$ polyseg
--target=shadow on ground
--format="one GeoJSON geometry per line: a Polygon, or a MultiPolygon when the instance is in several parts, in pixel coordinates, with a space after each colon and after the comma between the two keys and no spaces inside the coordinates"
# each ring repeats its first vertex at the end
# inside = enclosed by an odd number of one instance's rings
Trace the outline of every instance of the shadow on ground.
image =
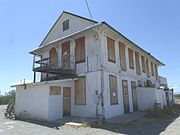
{"type": "MultiPolygon", "coordinates": [[[[123,124],[119,122],[118,121],[118,120],[113,123],[108,121],[98,121],[94,120],[90,122],[86,123],[87,119],[83,119],[75,118],[74,117],[73,122],[82,123],[84,124],[81,128],[89,127],[86,129],[89,130],[88,128],[90,127],[92,128],[105,130],[110,131],[113,133],[118,133],[130,135],[158,135],[162,132],[173,122],[180,116],[180,104],[175,104],[169,108],[164,110],[161,112],[157,113],[153,113],[151,112],[137,120],[129,123],[123,124]]],[[[71,118],[67,119],[64,119],[64,121],[51,122],[43,121],[22,119],[20,120],[24,121],[40,125],[56,129],[58,130],[60,128],[66,123],[68,122],[72,122],[72,120],[71,118]]]]}
{"type": "Polygon", "coordinates": [[[111,123],[104,121],[98,122],[91,126],[94,128],[98,128],[111,131],[117,133],[125,134],[130,135],[158,135],[166,129],[174,120],[180,116],[180,104],[175,104],[170,107],[171,108],[166,109],[161,112],[157,113],[149,113],[145,116],[141,118],[140,119],[130,123],[124,124],[111,123]]]}

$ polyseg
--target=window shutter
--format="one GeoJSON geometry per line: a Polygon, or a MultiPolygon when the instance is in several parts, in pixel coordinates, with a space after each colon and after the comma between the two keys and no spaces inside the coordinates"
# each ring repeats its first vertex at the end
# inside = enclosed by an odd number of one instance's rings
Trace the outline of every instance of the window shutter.
{"type": "Polygon", "coordinates": [[[156,80],[160,79],[159,78],[158,73],[158,67],[156,63],[155,65],[155,70],[156,80]]]}
{"type": "Polygon", "coordinates": [[[115,57],[115,41],[112,39],[108,37],[107,36],[107,41],[108,55],[108,61],[116,63],[114,62],[116,62],[115,57]]]}
{"type": "Polygon", "coordinates": [[[135,56],[136,64],[136,73],[140,75],[141,73],[140,66],[139,57],[139,53],[137,52],[135,52],[135,56]]]}
{"type": "Polygon", "coordinates": [[[128,48],[128,52],[129,60],[129,68],[134,69],[134,62],[133,57],[133,53],[132,49],[128,48]]]}
{"type": "Polygon", "coordinates": [[[151,75],[154,76],[154,67],[152,61],[151,64],[151,75]]]}
{"type": "Polygon", "coordinates": [[[76,39],[75,54],[75,61],[76,63],[80,63],[85,62],[85,37],[81,37],[81,38],[76,39]]]}
{"type": "Polygon", "coordinates": [[[147,58],[146,60],[146,68],[147,74],[146,72],[148,78],[149,76],[150,78],[149,67],[149,62],[147,58]]]}
{"type": "Polygon", "coordinates": [[[142,69],[142,73],[143,71],[145,74],[146,70],[145,60],[144,56],[141,56],[142,69]]]}
{"type": "Polygon", "coordinates": [[[85,105],[86,103],[86,81],[85,77],[79,77],[78,80],[75,81],[75,104],[78,105],[85,105]]]}
{"type": "Polygon", "coordinates": [[[116,76],[110,75],[109,76],[109,81],[110,95],[110,101],[111,105],[119,104],[118,103],[118,98],[117,85],[117,80],[116,76]]]}
{"type": "Polygon", "coordinates": [[[125,50],[125,44],[124,44],[121,42],[119,42],[119,51],[120,63],[121,69],[122,71],[126,71],[126,63],[125,50]]]}

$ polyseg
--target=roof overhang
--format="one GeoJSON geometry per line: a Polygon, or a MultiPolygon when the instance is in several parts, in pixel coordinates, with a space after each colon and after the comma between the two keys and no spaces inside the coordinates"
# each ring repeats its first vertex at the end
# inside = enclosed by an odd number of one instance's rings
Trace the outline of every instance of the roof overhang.
{"type": "Polygon", "coordinates": [[[148,55],[153,59],[159,63],[159,66],[164,66],[166,65],[157,59],[152,55],[148,52],[143,49],[132,41],[126,37],[114,28],[104,21],[101,23],[107,26],[107,27],[115,32],[124,38],[131,43],[136,47],[142,51],[147,55],[148,55]]]}
{"type": "Polygon", "coordinates": [[[156,61],[157,61],[159,66],[164,66],[166,65],[157,59],[152,55],[148,52],[146,51],[142,48],[126,37],[114,28],[104,21],[103,22],[95,24],[82,30],[76,32],[71,34],[55,40],[49,43],[39,47],[31,51],[30,50],[30,54],[38,55],[41,54],[41,50],[43,49],[47,49],[53,46],[54,43],[65,40],[66,39],[71,38],[77,34],[79,34],[83,32],[87,31],[96,27],[105,26],[113,31],[125,39],[131,43],[136,47],[156,61]]]}
{"type": "Polygon", "coordinates": [[[41,54],[41,50],[49,47],[53,47],[51,46],[56,43],[66,39],[71,38],[77,34],[80,34],[81,33],[89,30],[99,26],[103,24],[101,23],[97,23],[97,24],[90,26],[84,29],[73,33],[63,37],[55,40],[51,42],[49,42],[49,43],[39,47],[29,52],[30,54],[37,55],[41,54]]]}

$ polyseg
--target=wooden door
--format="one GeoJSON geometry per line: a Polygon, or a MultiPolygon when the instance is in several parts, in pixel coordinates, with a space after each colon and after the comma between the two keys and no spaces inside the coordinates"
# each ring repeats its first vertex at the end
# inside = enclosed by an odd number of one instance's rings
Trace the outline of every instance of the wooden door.
{"type": "Polygon", "coordinates": [[[126,80],[122,80],[122,85],[123,95],[124,109],[124,113],[129,113],[130,112],[129,107],[129,102],[128,89],[128,81],[126,80]]]}
{"type": "Polygon", "coordinates": [[[63,90],[63,116],[71,116],[71,88],[67,87],[64,87],[63,90]]]}
{"type": "Polygon", "coordinates": [[[69,42],[64,42],[62,45],[62,61],[63,67],[70,67],[70,42],[68,41],[69,42]]]}
{"type": "Polygon", "coordinates": [[[135,81],[131,81],[131,89],[132,93],[133,105],[133,109],[134,111],[138,111],[137,95],[136,86],[136,85],[135,81]]]}
{"type": "Polygon", "coordinates": [[[49,52],[50,60],[50,65],[53,66],[57,66],[58,62],[58,55],[56,51],[56,48],[54,47],[52,48],[51,48],[49,52]]]}

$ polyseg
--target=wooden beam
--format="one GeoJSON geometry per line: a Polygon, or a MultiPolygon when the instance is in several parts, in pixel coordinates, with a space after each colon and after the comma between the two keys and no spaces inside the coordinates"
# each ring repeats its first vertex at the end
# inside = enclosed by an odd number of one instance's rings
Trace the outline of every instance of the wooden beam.
{"type": "Polygon", "coordinates": [[[36,81],[36,72],[34,70],[34,84],[36,81]]]}

